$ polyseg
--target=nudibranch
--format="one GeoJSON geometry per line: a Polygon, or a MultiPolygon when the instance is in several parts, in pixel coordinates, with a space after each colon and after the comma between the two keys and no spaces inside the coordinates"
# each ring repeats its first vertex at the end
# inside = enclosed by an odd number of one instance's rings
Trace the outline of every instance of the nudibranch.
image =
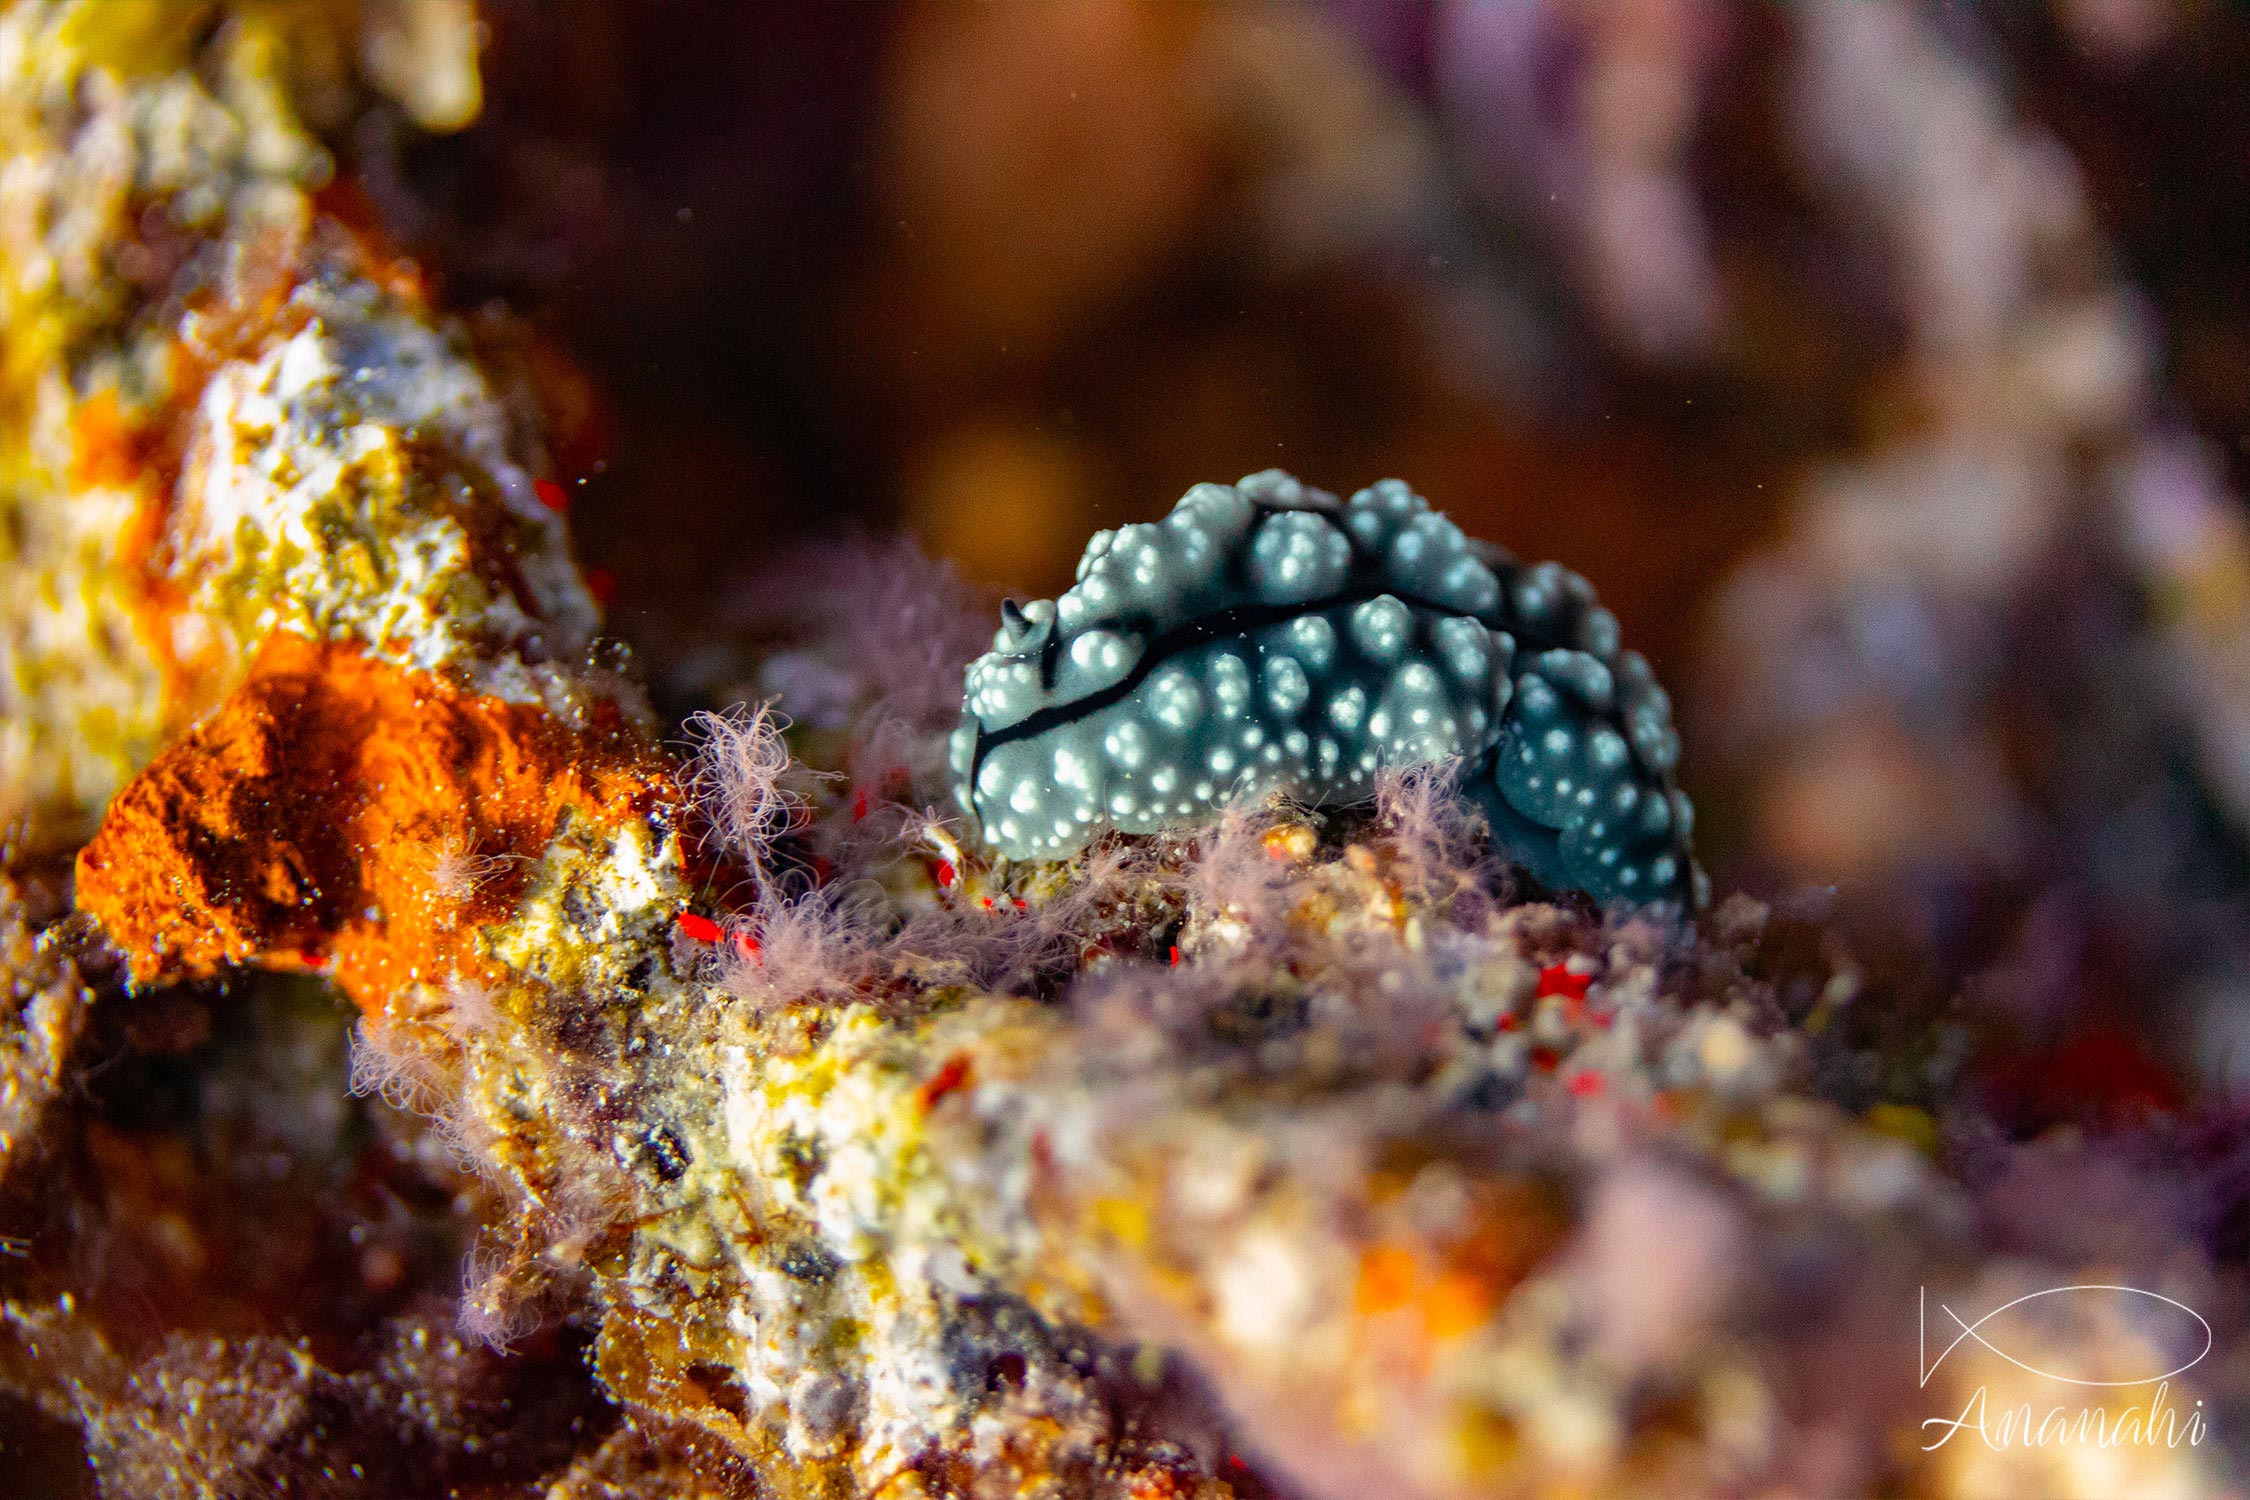
{"type": "Polygon", "coordinates": [[[1140,834],[1213,816],[1225,804],[1279,792],[1314,806],[1367,799],[1380,769],[1458,758],[1500,851],[1549,889],[1581,889],[1599,899],[1701,905],[1707,884],[1690,856],[1691,807],[1673,780],[1681,749],[1665,693],[1583,578],[1551,562],[1528,567],[1464,532],[1403,482],[1385,479],[1344,501],[1271,469],[1231,485],[1197,484],[1163,521],[1098,532],[1087,545],[1075,584],[1057,599],[1007,605],[993,649],[967,668],[964,716],[949,745],[958,798],[991,848],[1010,859],[1058,859],[1106,828],[1140,834]]]}

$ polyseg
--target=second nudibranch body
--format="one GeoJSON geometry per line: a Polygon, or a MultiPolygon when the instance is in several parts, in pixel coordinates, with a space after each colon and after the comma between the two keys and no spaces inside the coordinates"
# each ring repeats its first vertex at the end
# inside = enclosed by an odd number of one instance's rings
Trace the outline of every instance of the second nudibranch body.
{"type": "Polygon", "coordinates": [[[1075,585],[1055,600],[1008,607],[992,651],[968,667],[964,716],[951,747],[958,796],[994,850],[1014,859],[1068,856],[1106,827],[1139,834],[1212,817],[1221,806],[1280,792],[1316,806],[1364,801],[1381,769],[1457,758],[1502,850],[1548,887],[1584,889],[1598,898],[1698,903],[1703,893],[1689,852],[1690,806],[1671,780],[1681,751],[1666,695],[1582,578],[1552,563],[1526,567],[1465,533],[1401,481],[1385,480],[1341,502],[1277,470],[1192,488],[1164,520],[1099,533],[1087,544],[1075,585]]]}

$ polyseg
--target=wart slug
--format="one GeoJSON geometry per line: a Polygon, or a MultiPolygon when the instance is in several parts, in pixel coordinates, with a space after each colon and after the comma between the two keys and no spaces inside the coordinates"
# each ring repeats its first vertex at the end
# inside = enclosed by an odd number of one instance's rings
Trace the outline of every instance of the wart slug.
{"type": "Polygon", "coordinates": [[[1086,548],[1075,585],[1055,600],[1006,605],[993,650],[968,666],[963,719],[950,744],[957,795],[992,847],[1010,858],[1059,858],[1107,827],[1137,834],[1207,816],[1229,801],[1281,792],[1311,804],[1346,804],[1369,796],[1378,769],[1456,758],[1501,850],[1548,888],[1580,888],[1600,899],[1701,905],[1706,883],[1690,857],[1691,806],[1672,781],[1680,750],[1667,696],[1584,579],[1551,562],[1528,567],[1465,534],[1402,481],[1384,480],[1343,501],[1271,469],[1232,485],[1197,484],[1163,521],[1096,533],[1086,548]]]}

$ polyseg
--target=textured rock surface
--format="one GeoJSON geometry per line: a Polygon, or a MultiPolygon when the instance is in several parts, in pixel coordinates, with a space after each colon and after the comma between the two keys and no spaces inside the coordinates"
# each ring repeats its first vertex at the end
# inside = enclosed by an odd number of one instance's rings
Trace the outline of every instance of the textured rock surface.
{"type": "MultiPolygon", "coordinates": [[[[80,841],[110,794],[176,729],[225,695],[264,635],[278,626],[466,676],[519,699],[538,696],[523,663],[583,653],[595,613],[566,556],[560,519],[534,492],[543,456],[511,422],[459,336],[433,318],[414,271],[382,255],[323,194],[332,164],[288,92],[352,89],[348,59],[359,45],[399,54],[391,4],[327,3],[229,10],[205,2],[117,7],[34,0],[0,14],[0,332],[0,561],[15,582],[0,613],[0,817],[49,850],[80,841]]],[[[473,70],[474,18],[464,4],[421,6],[422,79],[473,70]]]]}
{"type": "Polygon", "coordinates": [[[85,1024],[91,994],[60,934],[50,931],[58,915],[59,891],[9,877],[0,883],[0,1186],[39,1147],[47,1110],[66,1086],[72,1049],[85,1024]]]}
{"type": "Polygon", "coordinates": [[[1076,584],[1057,599],[1010,607],[992,652],[970,665],[964,718],[951,747],[959,799],[992,847],[1016,859],[1073,853],[1103,826],[1138,833],[1209,817],[1220,807],[1283,792],[1317,806],[1367,800],[1380,770],[1457,759],[1469,763],[1463,786],[1487,808],[1503,846],[1542,883],[1610,899],[1702,901],[1689,847],[1691,808],[1672,782],[1680,751],[1667,697],[1582,578],[1551,564],[1527,567],[1469,538],[1400,481],[1384,481],[1342,502],[1276,470],[1229,485],[1199,485],[1161,522],[1100,533],[1088,544],[1076,584]]]}

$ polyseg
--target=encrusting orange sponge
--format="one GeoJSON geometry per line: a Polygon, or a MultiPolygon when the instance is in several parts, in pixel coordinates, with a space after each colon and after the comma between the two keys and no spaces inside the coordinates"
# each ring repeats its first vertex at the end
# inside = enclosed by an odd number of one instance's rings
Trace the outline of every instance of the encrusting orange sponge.
{"type": "Polygon", "coordinates": [[[244,682],[213,715],[166,750],[117,797],[78,862],[78,901],[128,957],[135,982],[209,975],[230,964],[325,971],[371,1014],[402,984],[480,968],[472,937],[479,921],[499,920],[521,894],[528,866],[546,848],[567,808],[609,824],[676,797],[663,757],[614,704],[595,703],[581,729],[538,707],[456,689],[435,676],[369,658],[356,649],[277,632],[263,643],[244,682]],[[433,871],[466,855],[477,862],[477,881],[433,881],[433,871]]]}

